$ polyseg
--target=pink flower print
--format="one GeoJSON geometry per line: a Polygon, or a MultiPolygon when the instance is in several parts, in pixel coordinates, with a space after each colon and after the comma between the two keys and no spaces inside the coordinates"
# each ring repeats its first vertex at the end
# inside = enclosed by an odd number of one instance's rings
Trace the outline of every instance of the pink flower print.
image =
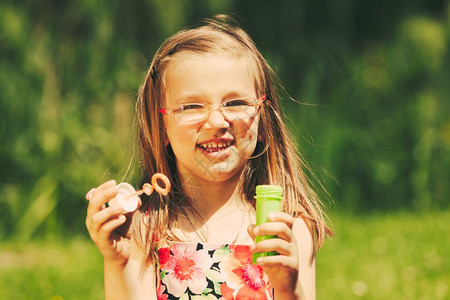
{"type": "Polygon", "coordinates": [[[231,253],[225,256],[219,266],[225,278],[225,282],[221,284],[221,291],[224,299],[252,299],[256,300],[263,299],[271,299],[269,293],[268,293],[271,288],[267,276],[263,271],[262,266],[252,265],[252,255],[249,246],[241,246],[229,245],[231,253]]]}
{"type": "Polygon", "coordinates": [[[257,290],[265,286],[265,281],[263,277],[264,275],[263,270],[261,266],[249,264],[246,264],[242,266],[233,270],[234,273],[241,278],[241,281],[247,286],[253,289],[257,290]]]}
{"type": "Polygon", "coordinates": [[[225,284],[227,283],[223,283],[220,285],[221,295],[222,293],[222,298],[219,300],[232,300],[234,299],[234,295],[233,295],[235,291],[236,290],[232,289],[225,284]]]}
{"type": "Polygon", "coordinates": [[[158,249],[158,254],[159,264],[160,268],[164,268],[168,262],[169,261],[170,253],[170,249],[166,247],[167,248],[162,248],[158,249]]]}
{"type": "Polygon", "coordinates": [[[172,250],[173,255],[171,255],[166,266],[161,269],[167,273],[162,280],[167,287],[169,293],[176,297],[181,297],[188,287],[194,294],[201,294],[207,286],[207,280],[203,270],[209,270],[213,263],[213,260],[205,249],[196,251],[196,244],[188,244],[178,243],[173,245],[172,250]]]}

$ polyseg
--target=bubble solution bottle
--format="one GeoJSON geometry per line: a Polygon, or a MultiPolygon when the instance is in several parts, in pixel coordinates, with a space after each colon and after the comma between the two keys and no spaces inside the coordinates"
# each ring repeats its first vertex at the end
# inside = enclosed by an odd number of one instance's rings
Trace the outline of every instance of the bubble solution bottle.
{"type": "MultiPolygon", "coordinates": [[[[277,212],[281,210],[281,200],[283,193],[283,187],[276,185],[257,185],[256,188],[256,224],[257,226],[262,224],[268,222],[268,217],[269,213],[273,212],[277,212]]],[[[262,253],[253,253],[253,264],[255,264],[258,257],[275,255],[279,254],[276,252],[266,252],[262,253]]],[[[268,239],[275,238],[276,236],[265,235],[267,236],[256,236],[256,243],[268,239]]]]}

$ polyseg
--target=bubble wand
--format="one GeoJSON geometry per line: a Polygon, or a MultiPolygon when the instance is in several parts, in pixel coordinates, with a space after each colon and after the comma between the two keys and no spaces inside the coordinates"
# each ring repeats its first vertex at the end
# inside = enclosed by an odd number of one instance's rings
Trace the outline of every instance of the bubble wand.
{"type": "Polygon", "coordinates": [[[118,190],[118,194],[106,204],[108,206],[117,204],[123,207],[123,213],[129,213],[134,211],[138,208],[140,200],[139,196],[143,194],[150,195],[155,191],[165,196],[170,192],[171,184],[167,176],[161,173],[155,173],[151,179],[151,183],[144,183],[141,190],[135,190],[133,186],[128,183],[124,182],[117,185],[118,190]],[[164,188],[158,184],[158,179],[164,183],[164,188]]]}

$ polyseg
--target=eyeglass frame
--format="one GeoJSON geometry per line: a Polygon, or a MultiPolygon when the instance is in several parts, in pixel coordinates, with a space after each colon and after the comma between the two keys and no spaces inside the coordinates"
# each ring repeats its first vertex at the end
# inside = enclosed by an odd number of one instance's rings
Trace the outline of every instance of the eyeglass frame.
{"type": "MultiPolygon", "coordinates": [[[[159,108],[159,112],[164,115],[168,115],[173,117],[175,121],[178,125],[186,125],[198,123],[202,122],[208,118],[213,110],[218,110],[225,119],[230,120],[227,118],[222,110],[224,103],[235,100],[239,100],[239,98],[233,98],[222,102],[214,108],[212,104],[195,102],[189,103],[183,103],[182,105],[200,105],[204,106],[209,107],[209,110],[205,117],[201,119],[191,122],[187,122],[179,123],[175,117],[178,112],[173,112],[176,106],[181,104],[175,105],[172,109],[159,108]]],[[[248,118],[256,116],[259,111],[261,106],[267,98],[266,93],[259,98],[249,97],[240,97],[243,98],[250,98],[254,100],[254,104],[252,106],[256,106],[255,114],[249,115],[248,114],[248,118]]]]}

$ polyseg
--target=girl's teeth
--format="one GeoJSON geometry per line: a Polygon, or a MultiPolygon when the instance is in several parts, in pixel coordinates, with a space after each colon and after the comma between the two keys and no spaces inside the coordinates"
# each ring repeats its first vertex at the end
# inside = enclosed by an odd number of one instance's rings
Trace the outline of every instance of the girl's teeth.
{"type": "Polygon", "coordinates": [[[216,142],[212,142],[208,143],[200,145],[202,148],[207,150],[211,150],[219,148],[225,148],[230,146],[232,144],[229,142],[222,142],[214,143],[216,142]]]}

